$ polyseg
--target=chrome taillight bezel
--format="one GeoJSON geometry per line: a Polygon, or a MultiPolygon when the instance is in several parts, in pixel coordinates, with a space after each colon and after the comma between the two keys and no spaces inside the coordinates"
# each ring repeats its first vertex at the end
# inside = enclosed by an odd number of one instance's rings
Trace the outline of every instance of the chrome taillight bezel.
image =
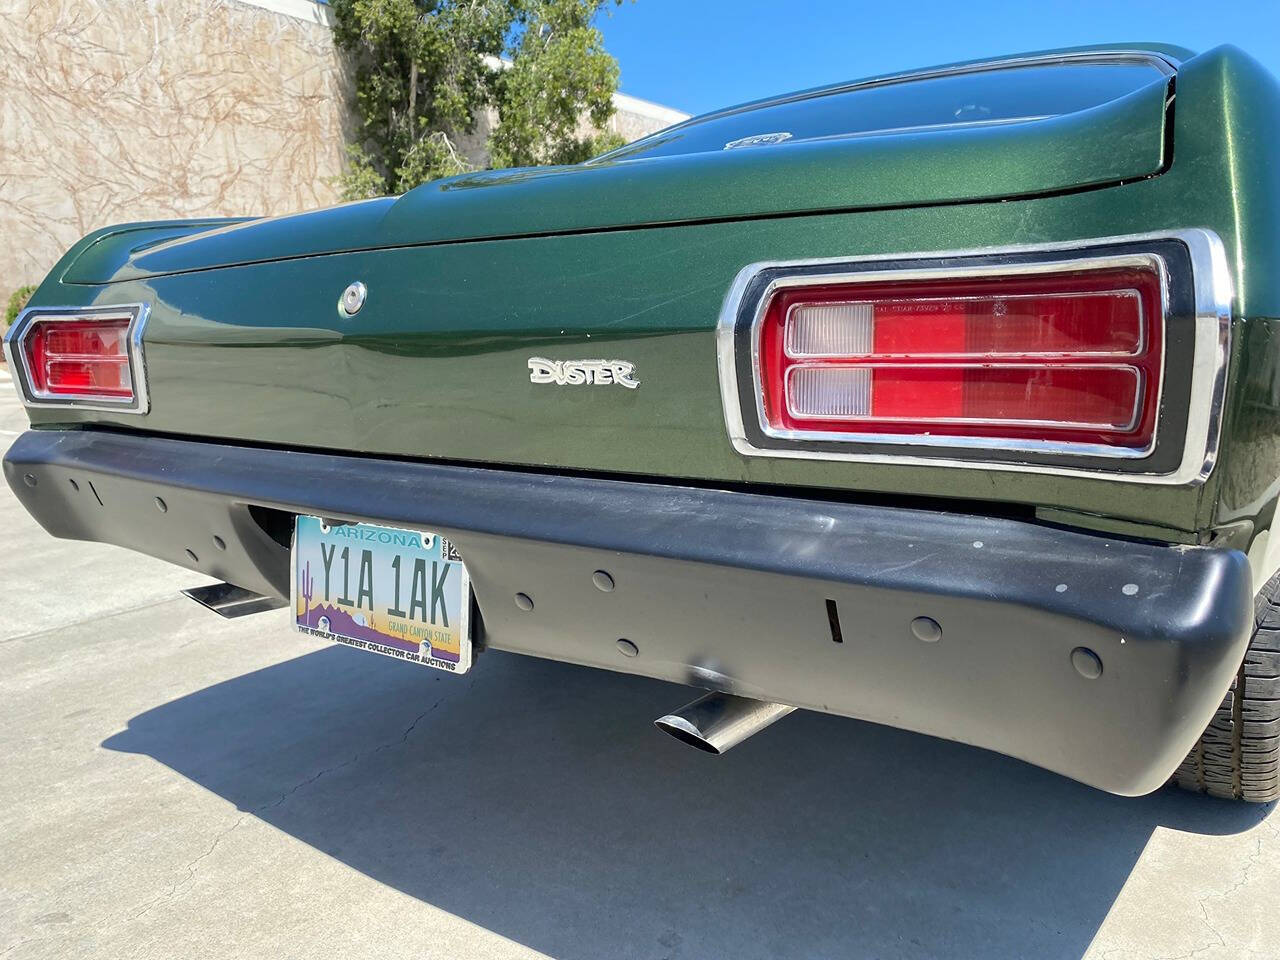
{"type": "Polygon", "coordinates": [[[69,408],[145,415],[149,410],[149,396],[142,342],[143,335],[149,315],[149,304],[131,303],[82,307],[30,307],[22,311],[4,337],[4,353],[18,393],[25,406],[34,409],[69,408]],[[128,365],[133,387],[133,397],[115,399],[108,397],[79,398],[35,390],[28,362],[28,354],[24,346],[25,339],[35,322],[106,321],[128,320],[128,365]]]}
{"type": "Polygon", "coordinates": [[[1216,462],[1230,340],[1232,286],[1224,247],[1217,235],[1207,229],[1189,229],[1061,243],[758,263],[740,270],[723,305],[717,332],[718,369],[726,427],[736,452],[748,456],[905,465],[921,465],[1105,477],[1112,480],[1167,484],[1202,483],[1216,462]],[[1172,316],[1179,324],[1162,367],[1156,430],[1147,448],[1133,448],[1055,441],[946,437],[912,434],[824,434],[818,431],[774,429],[764,416],[758,334],[770,299],[777,290],[793,286],[1031,274],[1129,265],[1158,270],[1161,279],[1163,310],[1156,322],[1167,324],[1172,316]],[[1170,393],[1164,379],[1172,361],[1178,375],[1170,393]]]}

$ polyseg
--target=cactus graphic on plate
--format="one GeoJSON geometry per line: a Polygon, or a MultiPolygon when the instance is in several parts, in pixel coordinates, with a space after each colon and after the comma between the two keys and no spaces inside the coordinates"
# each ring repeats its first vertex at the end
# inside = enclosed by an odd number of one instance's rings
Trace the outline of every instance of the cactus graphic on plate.
{"type": "Polygon", "coordinates": [[[314,595],[314,580],[310,572],[310,564],[309,561],[305,564],[302,574],[299,587],[300,595],[304,602],[304,611],[307,622],[307,626],[311,626],[310,622],[311,616],[311,602],[314,595]]]}

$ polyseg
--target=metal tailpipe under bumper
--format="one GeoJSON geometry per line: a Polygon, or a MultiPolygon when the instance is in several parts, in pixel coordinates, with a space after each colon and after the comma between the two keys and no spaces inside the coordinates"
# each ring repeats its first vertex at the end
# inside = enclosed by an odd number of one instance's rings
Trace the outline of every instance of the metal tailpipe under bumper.
{"type": "Polygon", "coordinates": [[[1161,787],[1204,731],[1237,671],[1253,628],[1251,567],[1239,550],[1129,540],[1012,518],[711,488],[258,447],[87,428],[33,430],[18,437],[3,458],[4,478],[21,503],[51,534],[126,546],[287,604],[290,590],[290,538],[296,513],[425,530],[448,537],[465,559],[488,648],[601,667],[904,728],[1006,753],[1112,792],[1134,796],[1161,787]],[[518,591],[534,602],[532,609],[511,602],[518,591]]]}
{"type": "Polygon", "coordinates": [[[682,742],[708,753],[719,755],[795,710],[793,706],[745,698],[718,692],[712,692],[655,721],[655,726],[682,742]]]}

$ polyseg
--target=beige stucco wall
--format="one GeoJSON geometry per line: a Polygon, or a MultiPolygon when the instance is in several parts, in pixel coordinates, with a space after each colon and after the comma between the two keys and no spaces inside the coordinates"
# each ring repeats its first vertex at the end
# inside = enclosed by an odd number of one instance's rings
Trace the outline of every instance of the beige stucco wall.
{"type": "Polygon", "coordinates": [[[343,80],[328,27],[230,0],[0,0],[0,298],[21,284],[37,282],[71,243],[98,226],[148,218],[278,213],[328,204],[336,198],[330,180],[342,166],[343,80]]]}
{"type": "MultiPolygon", "coordinates": [[[[348,82],[332,42],[327,9],[305,0],[0,0],[0,306],[14,288],[39,281],[68,247],[92,229],[116,223],[159,218],[281,214],[336,202],[333,178],[342,168],[348,82]]],[[[619,94],[611,127],[634,139],[685,117],[679,112],[619,94]]],[[[483,123],[464,149],[474,163],[484,164],[486,127],[483,123]]]]}

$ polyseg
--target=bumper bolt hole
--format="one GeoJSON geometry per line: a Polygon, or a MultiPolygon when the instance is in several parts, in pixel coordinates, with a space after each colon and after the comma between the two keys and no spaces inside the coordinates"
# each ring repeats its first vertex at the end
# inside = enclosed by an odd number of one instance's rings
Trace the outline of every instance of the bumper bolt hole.
{"type": "Polygon", "coordinates": [[[37,478],[32,474],[28,473],[23,476],[24,483],[29,487],[35,487],[37,484],[37,478]]]}
{"type": "Polygon", "coordinates": [[[910,628],[915,637],[925,643],[936,643],[942,639],[942,630],[938,622],[928,617],[917,617],[911,621],[910,628]]]}
{"type": "Polygon", "coordinates": [[[1086,647],[1076,647],[1071,653],[1071,663],[1079,674],[1086,679],[1097,679],[1103,674],[1103,664],[1096,653],[1086,647]]]}
{"type": "Polygon", "coordinates": [[[622,655],[631,658],[638,656],[638,648],[632,641],[625,639],[618,639],[616,645],[618,650],[622,655]]]}
{"type": "Polygon", "coordinates": [[[607,571],[601,570],[596,570],[592,576],[593,583],[601,592],[610,592],[614,589],[615,585],[613,578],[607,571]]]}
{"type": "Polygon", "coordinates": [[[213,538],[213,542],[217,549],[224,551],[226,550],[226,542],[219,536],[215,535],[213,538]]]}
{"type": "Polygon", "coordinates": [[[160,497],[156,497],[154,502],[157,509],[162,513],[167,512],[167,503],[160,497]]]}
{"type": "Polygon", "coordinates": [[[191,549],[187,548],[186,551],[187,556],[194,562],[199,562],[199,558],[191,549]]]}
{"type": "Polygon", "coordinates": [[[514,598],[516,606],[522,611],[529,612],[534,609],[534,604],[532,598],[528,595],[524,593],[517,593],[514,598]]]}
{"type": "Polygon", "coordinates": [[[69,483],[72,489],[77,492],[79,491],[79,486],[77,482],[74,478],[69,478],[69,483]]]}

